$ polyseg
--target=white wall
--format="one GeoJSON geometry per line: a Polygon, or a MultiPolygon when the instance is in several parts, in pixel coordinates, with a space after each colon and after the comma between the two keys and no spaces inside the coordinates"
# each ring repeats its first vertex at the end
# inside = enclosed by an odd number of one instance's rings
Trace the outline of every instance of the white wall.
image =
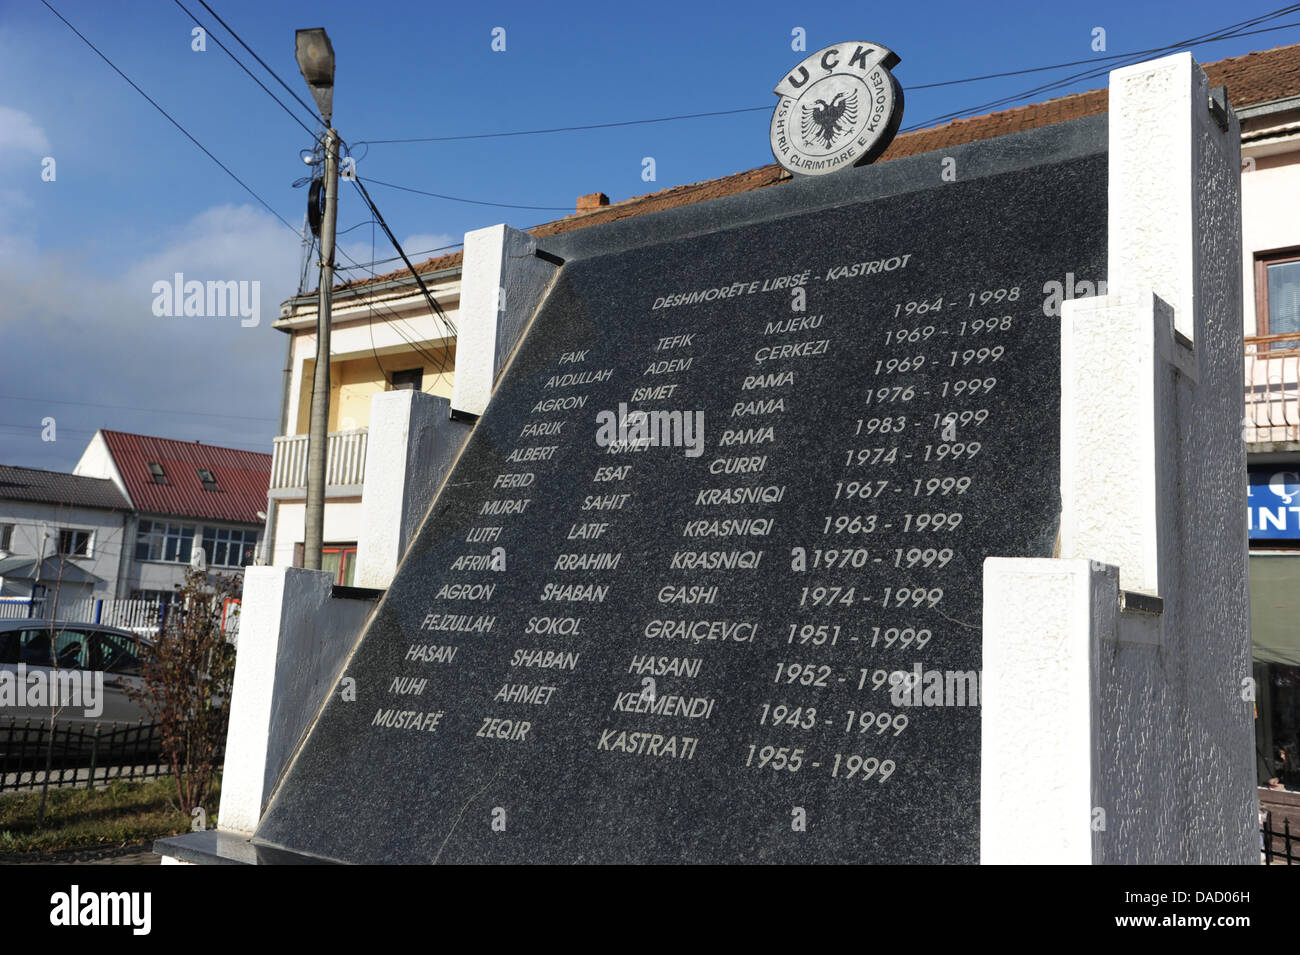
{"type": "MultiPolygon", "coordinates": [[[[35,557],[42,552],[40,542],[43,533],[46,539],[43,552],[46,558],[57,555],[58,529],[67,528],[93,531],[91,556],[87,558],[70,558],[68,562],[102,580],[92,588],[76,588],[76,597],[117,597],[116,591],[120,561],[123,550],[123,513],[91,508],[73,507],[36,502],[0,500],[0,524],[15,524],[9,555],[35,557]]],[[[5,583],[5,596],[13,592],[10,583],[5,583]]],[[[24,594],[29,593],[29,584],[25,583],[20,586],[24,594]]],[[[66,599],[69,592],[65,590],[61,599],[66,599]]],[[[53,581],[45,581],[47,586],[53,586],[53,581]]]]}
{"type": "MultiPolygon", "coordinates": [[[[426,351],[443,345],[448,331],[429,311],[427,301],[418,291],[414,293],[377,298],[373,308],[337,300],[333,306],[330,349],[332,363],[373,356],[376,351],[382,356],[398,353],[407,353],[423,362],[410,342],[420,343],[426,351]],[[393,318],[394,312],[402,318],[393,318]]],[[[299,318],[311,317],[310,325],[295,325],[291,332],[293,339],[286,425],[288,434],[296,434],[306,363],[316,358],[315,309],[301,310],[299,318]]],[[[460,280],[455,279],[430,286],[430,290],[454,327],[459,321],[460,280]]]]}
{"type": "Polygon", "coordinates": [[[111,479],[122,494],[130,501],[125,484],[112,458],[102,432],[97,431],[88,444],[72,473],[82,476],[111,479]]]}
{"type": "Polygon", "coordinates": [[[1254,253],[1300,246],[1300,143],[1292,143],[1292,151],[1271,155],[1259,155],[1259,149],[1243,148],[1244,156],[1255,156],[1256,165],[1253,171],[1248,169],[1242,173],[1242,286],[1245,293],[1243,303],[1243,326],[1247,335],[1259,334],[1256,321],[1254,253]]]}
{"type": "MultiPolygon", "coordinates": [[[[365,533],[361,497],[337,498],[326,498],[324,512],[324,525],[323,542],[328,543],[359,542],[365,533]]],[[[270,562],[275,566],[294,566],[295,544],[304,541],[305,511],[305,501],[281,500],[276,510],[276,528],[274,536],[274,550],[270,562]]]]}
{"type": "Polygon", "coordinates": [[[377,603],[373,601],[335,599],[330,596],[332,577],[328,572],[282,567],[250,567],[246,573],[218,822],[222,829],[251,833],[294,752],[338,679],[345,660],[377,603]]]}
{"type": "Polygon", "coordinates": [[[451,401],[452,410],[480,416],[485,409],[499,377],[558,271],[555,265],[537,257],[538,242],[530,235],[502,224],[465,233],[456,378],[451,401]]]}
{"type": "Polygon", "coordinates": [[[1251,676],[1246,544],[1245,455],[1240,426],[1243,366],[1237,315],[1241,314],[1239,129],[1234,116],[1223,131],[1209,114],[1206,76],[1186,53],[1114,71],[1109,92],[1109,296],[1066,302],[1062,319],[1062,507],[1060,561],[990,561],[985,608],[985,668],[982,857],[988,861],[1131,863],[1249,863],[1257,860],[1252,703],[1242,695],[1242,681],[1251,676]],[[1056,819],[1068,841],[1023,839],[1007,824],[1006,806],[1025,804],[1027,816],[1056,819]],[[1097,603],[1097,594],[1122,588],[1159,596],[1162,612],[1140,619],[1097,603]],[[1025,722],[1026,702],[999,688],[1010,686],[1039,700],[1041,725],[1025,722]],[[1026,766],[1045,766],[1041,788],[1027,793],[1016,772],[1026,766]],[[1048,578],[1058,570],[1074,572],[1068,596],[1048,578]],[[1040,636],[1031,629],[1036,615],[1048,624],[1040,636]],[[1088,814],[1103,812],[1104,828],[1096,829],[1088,814]],[[1090,709],[1085,720],[1077,702],[1087,699],[1090,709]],[[1034,637],[1061,647],[1055,655],[1034,637]],[[1012,586],[1007,564],[1022,575],[1012,586]]]}
{"type": "Polygon", "coordinates": [[[442,485],[469,432],[469,424],[451,419],[448,399],[407,391],[376,394],[371,401],[371,420],[362,503],[362,524],[355,581],[358,586],[384,589],[390,585],[404,553],[420,527],[438,490],[442,485]]]}

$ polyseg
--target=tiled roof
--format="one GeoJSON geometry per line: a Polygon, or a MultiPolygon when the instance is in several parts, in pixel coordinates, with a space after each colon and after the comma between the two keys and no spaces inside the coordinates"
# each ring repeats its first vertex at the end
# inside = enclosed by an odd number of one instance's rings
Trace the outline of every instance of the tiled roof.
{"type": "Polygon", "coordinates": [[[29,501],[59,505],[117,510],[130,510],[130,505],[112,481],[108,479],[85,477],[67,473],[0,465],[0,499],[29,501]]]}
{"type": "Polygon", "coordinates": [[[268,454],[113,431],[103,430],[102,434],[135,508],[144,513],[257,524],[264,523],[256,514],[266,508],[272,456],[268,454]],[[206,491],[198,473],[200,468],[210,471],[215,478],[215,489],[206,491]],[[162,466],[167,484],[156,484],[149,467],[151,461],[162,466]]]}
{"type": "MultiPolygon", "coordinates": [[[[899,134],[877,162],[908,156],[1063,122],[1107,111],[1107,89],[1096,89],[979,116],[957,120],[935,127],[899,134]]],[[[595,208],[527,230],[538,238],[775,185],[789,178],[776,163],[724,177],[670,188],[595,208]]],[[[1239,109],[1300,94],[1300,43],[1202,64],[1211,86],[1227,85],[1230,104],[1239,109]]],[[[421,275],[460,266],[463,254],[458,251],[415,265],[421,275]]],[[[399,279],[410,273],[403,268],[374,278],[353,280],[335,288],[346,288],[399,279]]]]}

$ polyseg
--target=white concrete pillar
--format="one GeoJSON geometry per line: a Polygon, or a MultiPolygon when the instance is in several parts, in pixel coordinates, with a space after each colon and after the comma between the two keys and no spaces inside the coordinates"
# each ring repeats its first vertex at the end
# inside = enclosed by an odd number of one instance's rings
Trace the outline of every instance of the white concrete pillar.
{"type": "Polygon", "coordinates": [[[1116,569],[1086,560],[988,558],[984,566],[981,774],[981,862],[987,864],[1090,864],[1093,860],[1092,833],[1096,686],[1093,671],[1094,650],[1114,624],[1118,589],[1116,569]]]}
{"type": "Polygon", "coordinates": [[[469,426],[451,419],[448,399],[413,391],[396,391],[376,394],[371,399],[368,445],[361,506],[362,527],[358,542],[357,569],[354,579],[356,586],[387,589],[404,554],[419,527],[468,434],[469,426]]]}
{"type": "Polygon", "coordinates": [[[218,824],[224,830],[252,834],[280,777],[332,688],[375,603],[368,600],[331,599],[332,573],[288,567],[255,566],[245,569],[239,640],[224,763],[218,824]]]}
{"type": "Polygon", "coordinates": [[[463,253],[455,377],[451,406],[454,411],[478,416],[485,410],[497,381],[556,273],[556,265],[537,256],[537,242],[532,236],[502,224],[466,233],[463,253]]]}
{"type": "Polygon", "coordinates": [[[1240,427],[1242,412],[1239,126],[1231,109],[1213,102],[1203,70],[1185,53],[1117,70],[1110,75],[1108,296],[1065,302],[1062,314],[1061,534],[1058,560],[986,561],[981,852],[983,862],[1250,863],[1255,851],[1252,703],[1242,695],[1242,681],[1251,675],[1245,517],[1245,459],[1240,427]]]}

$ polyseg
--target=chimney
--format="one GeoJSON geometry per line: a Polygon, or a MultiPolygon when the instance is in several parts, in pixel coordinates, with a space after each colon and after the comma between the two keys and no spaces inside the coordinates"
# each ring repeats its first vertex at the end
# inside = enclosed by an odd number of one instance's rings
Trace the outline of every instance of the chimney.
{"type": "Polygon", "coordinates": [[[602,192],[597,192],[587,195],[579,196],[577,200],[577,213],[582,213],[591,211],[603,206],[608,206],[610,203],[609,197],[602,192]]]}

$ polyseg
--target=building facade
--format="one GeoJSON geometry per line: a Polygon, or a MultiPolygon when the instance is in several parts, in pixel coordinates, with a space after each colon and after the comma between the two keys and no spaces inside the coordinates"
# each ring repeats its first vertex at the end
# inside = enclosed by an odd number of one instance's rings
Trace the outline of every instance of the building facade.
{"type": "Polygon", "coordinates": [[[1241,109],[1243,165],[1242,197],[1245,381],[1244,433],[1248,455],[1248,493],[1256,713],[1257,771],[1261,787],[1297,793],[1292,801],[1300,807],[1300,368],[1300,95],[1293,94],[1241,109]]]}
{"type": "MultiPolygon", "coordinates": [[[[354,584],[362,518],[361,492],[368,453],[372,397],[392,391],[412,391],[450,399],[455,373],[455,324],[459,315],[460,269],[457,261],[431,260],[421,267],[422,278],[444,312],[445,320],[435,315],[409,275],[345,284],[335,288],[332,307],[331,354],[323,569],[333,570],[340,585],[354,584]]],[[[317,297],[313,294],[285,302],[275,326],[288,335],[286,372],[283,385],[280,435],[275,438],[267,506],[268,522],[264,562],[275,565],[301,566],[305,515],[307,440],[315,360],[317,297]]]]}
{"type": "Polygon", "coordinates": [[[15,605],[8,608],[35,617],[84,600],[117,597],[122,583],[123,555],[129,548],[131,509],[125,496],[111,480],[19,467],[0,466],[0,603],[15,605]]]}
{"type": "Polygon", "coordinates": [[[264,526],[271,455],[164,438],[102,430],[95,434],[75,467],[74,474],[109,481],[128,503],[130,514],[124,530],[122,560],[115,597],[159,601],[168,599],[201,549],[205,564],[213,571],[238,574],[255,560],[264,526]]]}

